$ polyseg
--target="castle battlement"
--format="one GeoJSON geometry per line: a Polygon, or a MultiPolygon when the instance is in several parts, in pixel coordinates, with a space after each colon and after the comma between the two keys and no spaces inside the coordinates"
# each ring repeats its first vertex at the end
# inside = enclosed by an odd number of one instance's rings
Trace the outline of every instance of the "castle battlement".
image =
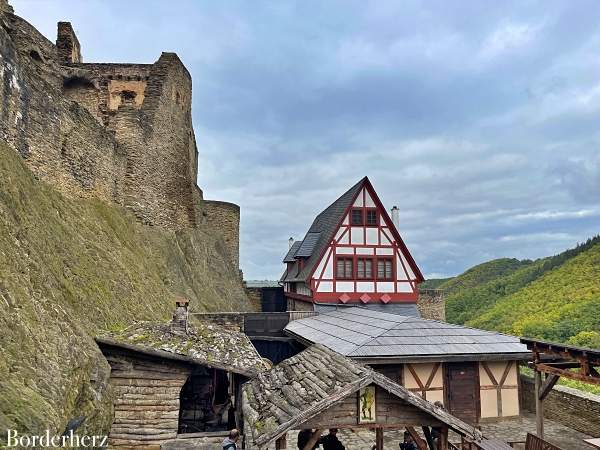
{"type": "Polygon", "coordinates": [[[210,233],[219,233],[221,228],[214,225],[222,219],[227,231],[223,238],[234,262],[238,262],[238,246],[239,208],[217,208],[203,200],[202,190],[197,186],[198,156],[191,116],[192,84],[189,72],[175,53],[164,53],[152,64],[122,64],[83,62],[82,49],[74,29],[69,22],[58,22],[56,43],[49,41],[30,24],[13,13],[6,0],[0,1],[0,137],[17,150],[38,178],[52,184],[67,196],[94,197],[121,205],[131,210],[142,223],[176,230],[188,227],[205,227],[210,233]]]}

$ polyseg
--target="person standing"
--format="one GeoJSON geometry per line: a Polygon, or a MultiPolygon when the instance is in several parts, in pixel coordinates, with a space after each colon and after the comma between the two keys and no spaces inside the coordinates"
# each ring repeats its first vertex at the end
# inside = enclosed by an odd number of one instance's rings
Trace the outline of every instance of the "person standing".
{"type": "Polygon", "coordinates": [[[222,445],[222,450],[237,450],[237,443],[239,439],[240,434],[238,430],[236,429],[232,429],[229,433],[228,437],[223,440],[222,445]]]}
{"type": "Polygon", "coordinates": [[[323,437],[320,442],[323,446],[323,450],[345,450],[345,447],[337,437],[338,429],[334,428],[329,429],[329,434],[323,437]]]}

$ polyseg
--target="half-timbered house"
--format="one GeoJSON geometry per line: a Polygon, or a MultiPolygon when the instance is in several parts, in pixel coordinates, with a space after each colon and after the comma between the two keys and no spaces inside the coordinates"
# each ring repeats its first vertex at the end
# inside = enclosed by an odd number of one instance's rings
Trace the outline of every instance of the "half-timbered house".
{"type": "MultiPolygon", "coordinates": [[[[418,284],[423,281],[423,276],[400,235],[397,226],[383,206],[369,179],[364,177],[316,217],[303,240],[293,242],[284,258],[286,269],[281,279],[288,302],[288,310],[310,310],[338,304],[359,304],[374,309],[383,306],[388,310],[414,309],[418,298],[418,284]]],[[[392,213],[397,216],[398,211],[396,207],[392,213]]]]}

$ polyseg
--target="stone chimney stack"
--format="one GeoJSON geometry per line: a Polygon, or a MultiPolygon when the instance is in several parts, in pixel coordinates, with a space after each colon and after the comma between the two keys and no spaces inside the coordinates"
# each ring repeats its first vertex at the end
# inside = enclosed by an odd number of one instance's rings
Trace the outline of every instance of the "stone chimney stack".
{"type": "Polygon", "coordinates": [[[176,298],[176,307],[174,312],[171,327],[172,332],[187,333],[188,329],[188,311],[189,301],[184,298],[176,298]]]}
{"type": "Polygon", "coordinates": [[[70,22],[58,22],[58,27],[56,44],[61,64],[79,63],[83,62],[81,54],[80,44],[70,22]]]}
{"type": "Polygon", "coordinates": [[[291,248],[294,242],[294,241],[293,237],[290,237],[288,241],[289,247],[290,248],[291,248]]]}
{"type": "Polygon", "coordinates": [[[393,207],[391,210],[391,218],[394,225],[399,232],[399,210],[397,206],[393,206],[393,207]]]}

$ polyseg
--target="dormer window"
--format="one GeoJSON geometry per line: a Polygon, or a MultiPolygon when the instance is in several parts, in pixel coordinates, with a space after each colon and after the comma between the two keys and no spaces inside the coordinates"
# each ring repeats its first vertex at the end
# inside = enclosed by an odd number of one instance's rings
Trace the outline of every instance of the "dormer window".
{"type": "Polygon", "coordinates": [[[356,208],[351,210],[351,224],[360,226],[363,225],[363,210],[359,208],[356,208]]]}

